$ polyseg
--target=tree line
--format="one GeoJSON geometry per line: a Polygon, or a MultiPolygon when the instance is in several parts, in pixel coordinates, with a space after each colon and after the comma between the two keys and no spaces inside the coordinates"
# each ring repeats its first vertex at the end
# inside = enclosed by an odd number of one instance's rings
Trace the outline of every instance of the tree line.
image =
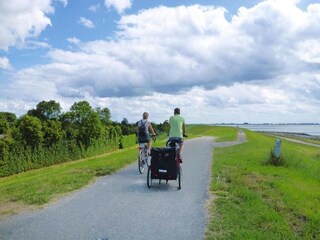
{"type": "MultiPolygon", "coordinates": [[[[18,119],[14,113],[6,112],[0,112],[0,177],[7,176],[25,171],[68,161],[92,156],[136,144],[136,123],[129,123],[125,117],[120,123],[111,120],[111,114],[109,108],[94,108],[86,101],[82,101],[76,102],[71,106],[69,111],[63,113],[59,102],[52,100],[39,102],[34,110],[32,109],[18,119]]],[[[168,132],[168,121],[161,124],[152,123],[153,127],[159,132],[168,132]]]]}

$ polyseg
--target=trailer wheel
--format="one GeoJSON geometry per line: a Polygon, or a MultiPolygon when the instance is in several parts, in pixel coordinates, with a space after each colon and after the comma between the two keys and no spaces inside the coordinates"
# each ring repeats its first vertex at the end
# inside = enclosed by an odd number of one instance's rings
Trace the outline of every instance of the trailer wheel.
{"type": "Polygon", "coordinates": [[[147,184],[148,188],[150,188],[152,184],[151,171],[151,166],[148,167],[147,178],[147,184]]]}
{"type": "Polygon", "coordinates": [[[178,190],[182,189],[181,188],[181,176],[182,170],[181,166],[179,166],[178,173],[178,190]]]}

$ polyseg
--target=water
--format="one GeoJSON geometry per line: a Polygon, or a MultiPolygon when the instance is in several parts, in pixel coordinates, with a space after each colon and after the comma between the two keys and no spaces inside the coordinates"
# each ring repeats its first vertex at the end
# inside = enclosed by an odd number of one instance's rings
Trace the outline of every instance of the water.
{"type": "Polygon", "coordinates": [[[238,126],[240,128],[245,128],[254,131],[278,132],[293,133],[306,134],[316,136],[320,136],[320,124],[316,125],[292,124],[240,124],[238,125],[228,125],[230,126],[234,126],[234,127],[238,126]]]}

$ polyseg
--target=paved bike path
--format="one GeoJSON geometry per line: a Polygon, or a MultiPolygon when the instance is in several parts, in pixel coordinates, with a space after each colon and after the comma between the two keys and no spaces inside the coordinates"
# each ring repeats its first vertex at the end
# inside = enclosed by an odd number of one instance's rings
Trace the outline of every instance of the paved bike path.
{"type": "Polygon", "coordinates": [[[38,211],[16,215],[0,222],[0,240],[50,240],[75,239],[79,240],[100,239],[116,240],[153,239],[202,239],[204,234],[206,221],[206,213],[205,204],[208,198],[208,189],[210,178],[213,146],[222,146],[223,144],[214,143],[210,137],[203,137],[186,141],[183,155],[184,159],[182,174],[182,189],[177,191],[178,181],[169,181],[168,184],[163,183],[159,185],[154,183],[151,189],[147,189],[147,176],[146,172],[141,176],[138,171],[136,162],[115,174],[99,178],[95,183],[38,211]]]}

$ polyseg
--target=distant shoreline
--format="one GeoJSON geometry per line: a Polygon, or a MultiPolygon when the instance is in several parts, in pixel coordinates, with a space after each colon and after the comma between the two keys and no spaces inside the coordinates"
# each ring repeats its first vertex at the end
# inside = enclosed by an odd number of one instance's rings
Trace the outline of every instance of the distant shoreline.
{"type": "Polygon", "coordinates": [[[298,136],[308,138],[320,137],[320,124],[243,124],[235,125],[231,124],[231,125],[224,124],[222,125],[215,125],[218,126],[225,126],[236,127],[246,129],[257,132],[275,133],[282,134],[287,134],[285,135],[291,134],[291,136],[298,136]]]}
{"type": "Polygon", "coordinates": [[[303,133],[286,132],[269,131],[255,131],[258,132],[272,135],[289,136],[299,137],[306,138],[315,138],[320,139],[320,136],[314,135],[303,133]]]}

